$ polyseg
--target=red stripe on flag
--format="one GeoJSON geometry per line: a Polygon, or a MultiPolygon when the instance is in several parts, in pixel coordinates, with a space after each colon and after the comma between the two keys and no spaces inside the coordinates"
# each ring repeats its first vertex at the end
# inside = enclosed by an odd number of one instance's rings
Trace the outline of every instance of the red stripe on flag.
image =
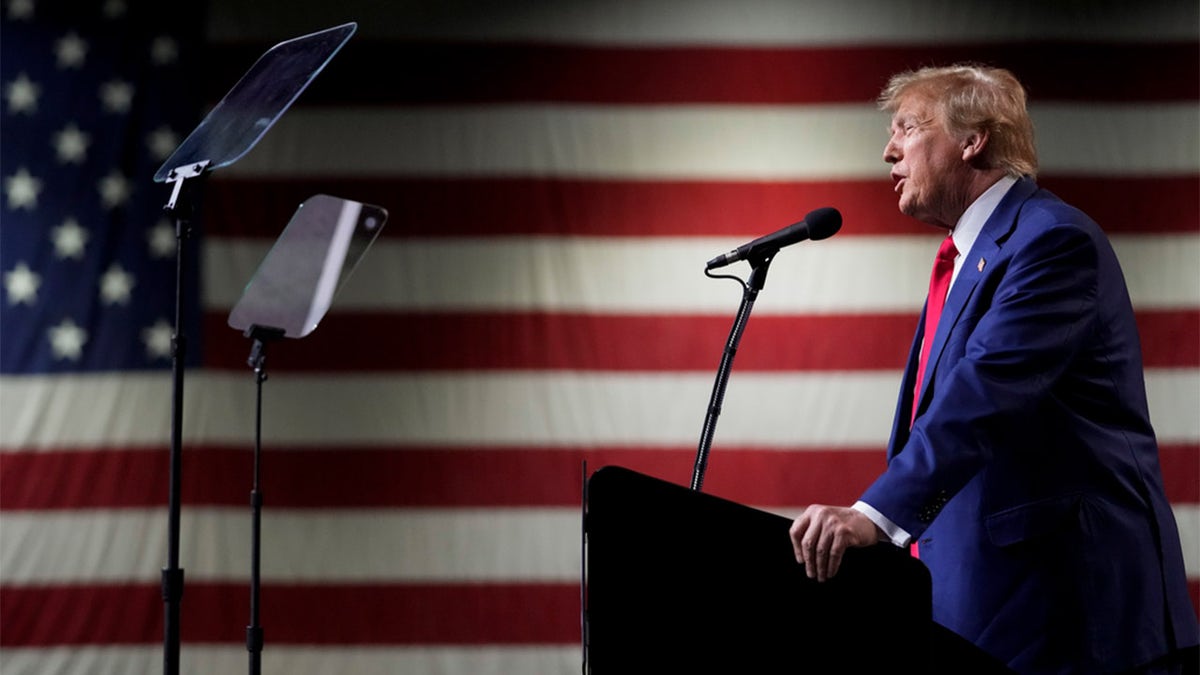
{"type": "MultiPolygon", "coordinates": [[[[355,313],[343,311],[302,340],[289,340],[271,353],[271,369],[276,372],[348,372],[565,369],[589,371],[715,371],[731,329],[735,307],[728,316],[563,314],[553,313],[355,313]],[[363,335],[390,335],[391,346],[384,350],[349,349],[344,346],[360,343],[363,335]]],[[[901,370],[918,320],[915,314],[755,315],[746,327],[734,365],[737,372],[901,370]]],[[[1200,367],[1200,310],[1163,311],[1143,310],[1136,314],[1147,368],[1200,367]]],[[[245,369],[250,345],[242,333],[227,326],[227,314],[211,312],[205,316],[205,365],[232,370],[245,369]]]]}
{"type": "MultiPolygon", "coordinates": [[[[262,455],[262,493],[267,508],[540,507],[576,506],[581,503],[584,461],[591,471],[605,465],[619,465],[679,484],[689,484],[695,456],[689,449],[633,448],[468,449],[364,448],[281,449],[273,446],[262,455]]],[[[166,505],[167,452],[163,450],[105,450],[0,454],[0,506],[5,510],[147,507],[166,505]],[[39,489],[31,477],[57,475],[61,489],[39,489]]],[[[765,451],[725,448],[712,456],[705,490],[729,498],[783,504],[813,501],[840,502],[855,498],[884,467],[883,451],[765,451]]],[[[252,478],[251,449],[190,445],[182,474],[185,505],[240,506],[247,503],[252,478]]]]}
{"type": "MultiPolygon", "coordinates": [[[[578,584],[379,584],[369,585],[264,585],[260,592],[261,622],[266,638],[265,654],[272,644],[320,645],[495,644],[560,644],[580,641],[580,589],[578,584]]],[[[162,641],[163,601],[159,585],[81,585],[34,587],[0,587],[0,646],[7,648],[92,644],[97,645],[148,644],[162,641]]],[[[249,588],[241,583],[186,583],[181,604],[181,639],[184,645],[200,643],[244,643],[249,606],[249,588]]]]}
{"type": "MultiPolygon", "coordinates": [[[[304,95],[304,105],[399,105],[519,102],[557,102],[623,104],[748,103],[775,104],[811,104],[873,101],[892,73],[928,65],[971,60],[1009,68],[1024,82],[1033,101],[1128,102],[1194,100],[1200,97],[1200,46],[1195,42],[1007,42],[994,44],[795,47],[687,46],[639,47],[548,44],[363,40],[346,49],[304,95]]],[[[235,82],[268,44],[226,44],[211,51],[208,99],[214,102],[224,95],[223,83],[235,82]]]]}
{"type": "Polygon", "coordinates": [[[1137,310],[1135,314],[1142,345],[1144,366],[1154,368],[1180,368],[1200,366],[1200,310],[1159,311],[1145,310],[1137,310]]]}
{"type": "Polygon", "coordinates": [[[1171,503],[1200,503],[1200,444],[1180,444],[1160,444],[1159,450],[1166,496],[1171,503]]]}
{"type": "MultiPolygon", "coordinates": [[[[266,638],[264,653],[274,644],[408,645],[426,643],[447,645],[506,644],[567,644],[579,641],[580,591],[578,584],[433,585],[384,584],[303,586],[266,584],[261,590],[261,622],[266,638]]],[[[162,601],[160,587],[156,585],[83,585],[36,587],[0,587],[0,646],[8,648],[93,644],[98,645],[154,644],[161,642],[162,601]]],[[[249,589],[243,584],[187,583],[181,605],[181,639],[184,645],[220,643],[244,644],[249,589]]],[[[1189,578],[1188,589],[1194,606],[1200,611],[1200,580],[1189,578]]]]}
{"type": "MultiPolygon", "coordinates": [[[[930,227],[900,214],[886,167],[881,158],[879,179],[799,182],[769,181],[622,181],[522,178],[302,177],[247,179],[217,177],[205,196],[205,233],[221,236],[278,237],[300,204],[313,195],[323,193],[382,206],[389,210],[389,222],[382,237],[502,236],[507,235],[644,236],[757,236],[802,219],[812,209],[831,205],[843,214],[844,225],[838,236],[930,233],[930,227]]],[[[1200,231],[1200,176],[1110,177],[1044,176],[1039,183],[1094,217],[1109,233],[1154,233],[1200,231]]]]}
{"type": "MultiPolygon", "coordinates": [[[[729,316],[614,315],[535,313],[423,314],[342,313],[302,340],[289,341],[272,352],[272,371],[410,371],[548,369],[669,372],[715,370],[731,329],[735,307],[731,307],[729,316]],[[371,334],[392,336],[387,350],[343,349],[371,334]]],[[[917,321],[915,314],[756,316],[747,327],[734,365],[739,371],[866,370],[901,368],[917,321]]],[[[242,333],[227,326],[227,314],[208,313],[205,320],[205,360],[209,367],[244,369],[250,346],[242,333]]]]}
{"type": "MultiPolygon", "coordinates": [[[[690,485],[696,450],[688,448],[355,448],[267,448],[262,457],[262,491],[266,508],[572,507],[581,503],[584,461],[590,472],[607,465],[621,466],[681,485],[690,485]]],[[[153,507],[166,505],[167,450],[50,451],[0,454],[0,507],[5,511],[153,507]],[[45,489],[43,476],[56,476],[56,490],[45,489]]],[[[795,507],[813,503],[849,504],[885,469],[883,438],[879,449],[800,450],[792,451],[723,447],[711,451],[705,475],[705,492],[750,505],[795,507]]],[[[239,506],[247,504],[252,478],[252,449],[205,445],[189,446],[182,472],[184,505],[239,506]]],[[[1166,493],[1173,503],[1200,503],[1200,444],[1164,444],[1160,449],[1166,493]]]]}

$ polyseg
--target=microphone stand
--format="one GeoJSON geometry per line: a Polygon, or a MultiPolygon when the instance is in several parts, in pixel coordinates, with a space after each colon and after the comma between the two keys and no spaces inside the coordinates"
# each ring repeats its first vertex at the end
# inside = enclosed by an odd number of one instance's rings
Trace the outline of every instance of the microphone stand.
{"type": "Polygon", "coordinates": [[[709,269],[705,269],[705,275],[711,278],[725,278],[737,280],[743,287],[743,296],[721,359],[711,396],[694,466],[691,489],[697,492],[701,490],[717,419],[719,415],[731,369],[732,363],[758,293],[763,288],[769,266],[778,248],[759,256],[747,258],[753,269],[747,281],[731,275],[713,275],[709,269]]]}
{"type": "Polygon", "coordinates": [[[261,654],[263,646],[263,632],[260,622],[259,598],[261,585],[260,578],[260,558],[262,495],[260,488],[260,471],[262,408],[262,385],[267,378],[265,366],[267,342],[283,338],[285,330],[254,324],[245,331],[245,335],[254,341],[247,363],[254,370],[257,388],[256,403],[255,441],[253,459],[253,480],[250,501],[252,513],[252,525],[250,623],[246,630],[246,644],[249,655],[248,672],[252,675],[261,675],[261,654]]]}

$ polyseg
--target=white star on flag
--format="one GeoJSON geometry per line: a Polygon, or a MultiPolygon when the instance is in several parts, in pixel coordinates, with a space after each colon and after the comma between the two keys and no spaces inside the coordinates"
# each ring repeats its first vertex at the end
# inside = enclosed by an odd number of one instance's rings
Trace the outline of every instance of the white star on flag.
{"type": "Polygon", "coordinates": [[[113,263],[102,276],[100,282],[100,296],[105,305],[119,304],[124,305],[129,303],[131,292],[135,282],[131,274],[127,272],[117,263],[113,263]]]}
{"type": "Polygon", "coordinates": [[[12,0],[9,4],[8,17],[15,20],[27,20],[32,17],[34,10],[33,0],[12,0]]]}
{"type": "Polygon", "coordinates": [[[173,327],[166,319],[160,318],[151,326],[144,328],[141,333],[142,340],[146,347],[147,357],[152,360],[163,359],[170,359],[172,352],[172,337],[174,333],[173,327]]]}
{"type": "Polygon", "coordinates": [[[115,169],[100,180],[99,189],[103,206],[110,209],[117,207],[125,203],[131,194],[131,186],[126,178],[115,169]]]}
{"type": "Polygon", "coordinates": [[[7,195],[9,209],[13,210],[24,208],[32,211],[37,205],[38,196],[42,188],[42,181],[30,174],[28,170],[22,167],[12,176],[4,178],[4,184],[7,195]]]}
{"type": "Polygon", "coordinates": [[[75,218],[68,218],[60,225],[52,228],[51,236],[55,249],[56,256],[60,259],[68,259],[83,260],[86,244],[89,237],[88,232],[81,226],[75,218]]]}
{"type": "Polygon", "coordinates": [[[25,262],[19,262],[13,270],[5,273],[4,282],[8,297],[8,305],[26,304],[31,306],[35,304],[38,289],[41,283],[40,276],[29,268],[25,262]]]}
{"type": "Polygon", "coordinates": [[[68,317],[49,329],[49,337],[55,358],[62,360],[79,361],[82,357],[82,350],[88,339],[87,333],[68,317]]]}
{"type": "Polygon", "coordinates": [[[124,15],[127,11],[127,3],[123,0],[107,0],[104,4],[102,10],[105,17],[112,18],[117,18],[124,15]]]}
{"type": "Polygon", "coordinates": [[[169,259],[175,255],[177,243],[175,229],[166,219],[159,221],[156,225],[148,230],[147,235],[148,246],[152,257],[158,259],[169,259]]]}
{"type": "Polygon", "coordinates": [[[174,63],[178,57],[178,46],[175,40],[168,36],[160,36],[155,38],[151,45],[151,54],[152,62],[156,65],[163,65],[174,63]]]}
{"type": "Polygon", "coordinates": [[[100,92],[100,97],[104,108],[106,112],[121,114],[127,113],[130,109],[134,92],[133,86],[127,82],[119,80],[113,80],[102,84],[100,92]]]}
{"type": "Polygon", "coordinates": [[[85,61],[88,47],[86,43],[77,33],[72,32],[60,39],[55,45],[58,67],[65,69],[79,69],[85,61]]]}
{"type": "Polygon", "coordinates": [[[70,123],[60,131],[55,133],[53,140],[59,162],[66,164],[82,164],[86,157],[88,147],[90,143],[90,138],[88,134],[80,130],[75,123],[70,123]]]}
{"type": "Polygon", "coordinates": [[[31,114],[36,111],[38,98],[40,94],[40,87],[32,81],[23,71],[16,79],[6,85],[4,95],[9,104],[9,112],[15,114],[22,113],[31,114]]]}
{"type": "Polygon", "coordinates": [[[147,145],[152,155],[160,160],[165,160],[179,146],[179,139],[177,134],[167,126],[164,125],[157,128],[147,136],[147,145]]]}

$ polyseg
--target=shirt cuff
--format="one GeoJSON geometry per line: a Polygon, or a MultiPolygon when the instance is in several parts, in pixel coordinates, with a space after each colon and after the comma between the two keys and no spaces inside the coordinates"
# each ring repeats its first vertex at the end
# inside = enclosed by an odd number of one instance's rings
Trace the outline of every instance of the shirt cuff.
{"type": "Polygon", "coordinates": [[[850,507],[861,512],[880,528],[891,543],[899,547],[907,547],[911,542],[912,537],[903,529],[898,526],[870,505],[862,501],[858,501],[850,507]]]}

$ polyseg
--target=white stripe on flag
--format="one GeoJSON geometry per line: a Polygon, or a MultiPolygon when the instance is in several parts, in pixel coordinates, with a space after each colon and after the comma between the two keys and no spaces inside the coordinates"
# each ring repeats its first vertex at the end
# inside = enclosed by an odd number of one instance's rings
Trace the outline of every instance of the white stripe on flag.
{"type": "MultiPolygon", "coordinates": [[[[263,625],[266,641],[262,654],[262,672],[266,675],[328,675],[332,673],[352,673],[356,675],[445,675],[452,673],[479,675],[506,675],[548,673],[578,673],[581,667],[582,651],[580,646],[545,646],[379,647],[367,645],[310,647],[273,644],[270,623],[263,625]]],[[[82,675],[161,672],[164,651],[161,646],[81,646],[30,649],[5,647],[3,661],[5,675],[37,674],[82,675]]],[[[180,656],[180,675],[205,675],[246,672],[247,649],[237,645],[218,647],[201,644],[183,643],[180,656]]]]}
{"type": "MultiPolygon", "coordinates": [[[[322,510],[273,509],[268,502],[262,512],[261,571],[264,583],[450,582],[569,582],[580,578],[580,509],[544,508],[322,510]]],[[[6,512],[0,551],[5,586],[65,583],[153,582],[160,574],[167,545],[166,508],[148,509],[6,512]]],[[[249,509],[190,507],[182,509],[180,557],[185,560],[188,581],[225,581],[249,578],[251,533],[249,509]]]]}
{"type": "Polygon", "coordinates": [[[660,0],[615,5],[609,0],[574,0],[568,3],[525,3],[518,10],[510,3],[484,3],[456,0],[414,5],[397,10],[396,4],[357,0],[312,6],[303,12],[271,12],[246,3],[215,2],[207,33],[216,41],[270,40],[310,32],[314,26],[335,25],[355,16],[363,38],[458,39],[497,41],[563,42],[656,46],[710,44],[733,44],[783,48],[796,45],[887,44],[958,44],[1012,41],[1014,34],[1026,40],[1193,40],[1199,19],[1195,2],[1154,2],[1123,5],[1108,3],[1048,3],[1031,0],[1005,4],[1006,12],[989,3],[858,1],[851,3],[799,3],[792,0],[660,0]]]}
{"type": "Polygon", "coordinates": [[[1200,506],[1193,504],[1176,504],[1172,506],[1180,536],[1185,565],[1188,577],[1193,579],[1200,576],[1200,506]]]}
{"type": "MultiPolygon", "coordinates": [[[[783,180],[888,177],[888,168],[882,159],[888,117],[869,104],[791,106],[681,105],[653,107],[634,106],[506,105],[460,107],[296,109],[289,112],[250,154],[222,171],[235,176],[448,175],[540,175],[659,179],[762,179],[783,180]]],[[[1030,105],[1037,132],[1042,173],[1081,172],[1097,175],[1152,175],[1200,172],[1200,131],[1192,102],[1130,105],[1030,105]]]]}
{"type": "MultiPolygon", "coordinates": [[[[406,444],[487,447],[521,444],[541,447],[631,445],[690,446],[698,439],[715,376],[707,373],[569,373],[551,372],[436,373],[322,376],[286,373],[271,377],[264,389],[263,434],[267,442],[293,447],[343,445],[390,446],[406,444]]],[[[899,371],[735,373],[729,382],[714,441],[722,445],[792,448],[882,447],[888,437],[900,379],[900,372],[899,371]],[[802,424],[797,425],[797,411],[804,411],[802,424]]],[[[99,446],[166,446],[171,402],[169,376],[165,375],[6,377],[0,385],[0,449],[87,449],[99,446]]],[[[255,391],[253,372],[193,372],[186,380],[184,425],[185,443],[249,444],[253,442],[255,391]]],[[[1160,443],[1200,441],[1200,368],[1148,369],[1146,379],[1150,407],[1160,443]]]]}
{"type": "MultiPolygon", "coordinates": [[[[729,238],[516,237],[390,240],[377,241],[334,300],[335,308],[366,310],[532,310],[654,314],[689,313],[735,315],[743,289],[732,281],[706,279],[703,273],[705,261],[746,242],[729,238]]],[[[927,290],[929,265],[936,247],[936,236],[839,237],[792,246],[779,254],[754,309],[754,315],[848,312],[919,312],[927,290]]],[[[1117,235],[1111,238],[1124,267],[1134,305],[1140,309],[1196,308],[1200,303],[1196,271],[1200,266],[1200,235],[1191,234],[1117,235]]],[[[214,238],[206,244],[204,267],[206,307],[221,310],[233,307],[269,249],[269,243],[214,238]]],[[[727,269],[745,278],[748,267],[743,263],[727,269]]]]}
{"type": "MultiPolygon", "coordinates": [[[[327,511],[284,511],[267,508],[263,510],[261,572],[265,584],[401,583],[406,582],[570,583],[580,576],[581,516],[579,508],[455,510],[397,509],[327,511]]],[[[33,586],[62,583],[153,583],[159,576],[166,543],[166,509],[59,512],[6,513],[0,552],[5,586],[33,586]]],[[[189,581],[234,581],[250,578],[250,513],[246,510],[191,507],[183,510],[181,553],[189,581]]],[[[1200,505],[1174,504],[1189,576],[1200,576],[1200,505]]],[[[794,518],[804,505],[768,509],[783,517],[794,518]]]]}

